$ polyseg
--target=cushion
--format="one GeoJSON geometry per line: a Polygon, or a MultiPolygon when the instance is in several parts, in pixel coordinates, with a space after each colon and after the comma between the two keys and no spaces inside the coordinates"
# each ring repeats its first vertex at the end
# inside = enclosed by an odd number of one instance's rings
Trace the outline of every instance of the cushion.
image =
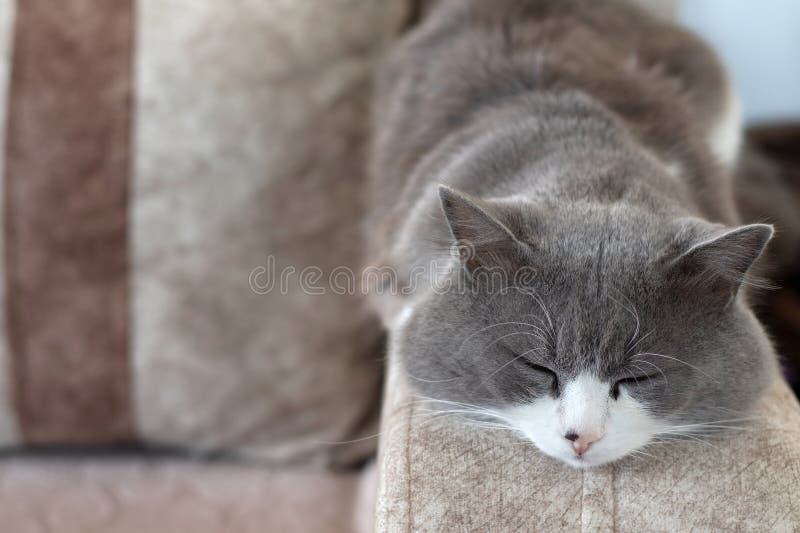
{"type": "Polygon", "coordinates": [[[127,0],[112,2],[0,2],[0,116],[5,147],[0,150],[0,178],[4,201],[0,241],[5,292],[0,299],[0,389],[0,445],[102,445],[136,441],[202,451],[229,451],[273,462],[353,463],[363,460],[376,446],[373,438],[333,446],[374,433],[381,386],[380,331],[359,293],[337,294],[326,283],[335,267],[359,268],[358,226],[371,66],[406,21],[407,3],[361,0],[244,2],[177,0],[127,0]],[[313,277],[319,268],[323,295],[300,283],[305,268],[313,277]],[[269,284],[288,271],[287,283],[269,284]]]}
{"type": "Polygon", "coordinates": [[[376,530],[382,532],[429,531],[611,531],[620,532],[667,531],[794,531],[800,517],[800,405],[782,379],[778,377],[758,408],[755,422],[747,429],[704,441],[690,441],[648,448],[645,456],[632,456],[600,468],[576,470],[539,453],[534,446],[505,431],[467,427],[454,418],[431,417],[415,400],[395,355],[390,355],[390,369],[379,459],[379,486],[376,530]]]}
{"type": "Polygon", "coordinates": [[[162,458],[115,457],[46,458],[29,457],[0,460],[0,521],[4,531],[19,533],[50,531],[61,533],[140,533],[145,532],[242,533],[323,531],[333,533],[369,533],[371,525],[361,517],[370,516],[369,499],[364,496],[369,487],[369,474],[312,472],[295,469],[255,469],[237,465],[162,458]]]}

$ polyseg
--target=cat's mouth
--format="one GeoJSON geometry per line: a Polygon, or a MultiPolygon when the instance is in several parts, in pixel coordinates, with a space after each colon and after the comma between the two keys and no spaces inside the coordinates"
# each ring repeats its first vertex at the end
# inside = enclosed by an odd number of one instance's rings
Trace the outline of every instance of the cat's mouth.
{"type": "Polygon", "coordinates": [[[580,453],[566,445],[564,446],[556,446],[556,449],[550,449],[546,446],[543,446],[534,441],[538,449],[548,455],[570,466],[577,468],[586,468],[599,466],[613,460],[606,455],[601,448],[591,448],[580,453]]]}
{"type": "Polygon", "coordinates": [[[596,466],[594,462],[590,459],[587,459],[585,456],[574,455],[570,457],[562,458],[562,460],[569,465],[574,467],[581,468],[596,466]]]}
{"type": "Polygon", "coordinates": [[[557,458],[569,465],[578,468],[585,468],[601,466],[615,460],[616,458],[610,458],[601,453],[594,452],[594,455],[590,449],[587,453],[579,454],[572,452],[566,452],[557,458]]]}
{"type": "Polygon", "coordinates": [[[540,450],[554,458],[559,460],[569,466],[582,469],[602,466],[615,461],[621,459],[634,452],[634,450],[611,450],[605,449],[601,446],[589,450],[581,454],[576,453],[572,450],[566,449],[549,451],[537,445],[540,450]]]}

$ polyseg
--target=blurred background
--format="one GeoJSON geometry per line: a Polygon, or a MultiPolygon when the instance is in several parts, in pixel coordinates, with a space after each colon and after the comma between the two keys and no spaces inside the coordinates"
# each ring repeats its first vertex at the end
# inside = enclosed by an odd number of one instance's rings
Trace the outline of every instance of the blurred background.
{"type": "Polygon", "coordinates": [[[800,121],[800,3],[792,0],[768,0],[757,2],[743,2],[720,0],[678,0],[676,8],[681,23],[704,37],[718,51],[726,65],[742,100],[744,116],[748,124],[800,121]]]}

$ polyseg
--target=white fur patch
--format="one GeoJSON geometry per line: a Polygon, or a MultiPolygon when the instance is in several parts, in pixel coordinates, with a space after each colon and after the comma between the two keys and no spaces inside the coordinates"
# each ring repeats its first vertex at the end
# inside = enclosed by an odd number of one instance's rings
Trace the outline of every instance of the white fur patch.
{"type": "Polygon", "coordinates": [[[572,466],[581,468],[599,465],[613,461],[631,453],[648,443],[663,427],[660,423],[650,415],[643,405],[629,395],[622,385],[617,400],[610,397],[611,384],[600,380],[592,374],[584,373],[564,385],[560,397],[545,396],[531,403],[509,409],[507,415],[517,428],[543,452],[572,466]],[[580,457],[576,454],[570,441],[565,438],[568,433],[591,434],[601,437],[580,457]]]}
{"type": "Polygon", "coordinates": [[[708,142],[713,153],[726,170],[730,170],[736,162],[742,141],[742,123],[740,103],[733,89],[729,88],[726,95],[725,107],[712,130],[708,142]]]}
{"type": "Polygon", "coordinates": [[[590,373],[583,373],[574,380],[566,384],[563,389],[559,410],[559,422],[565,433],[575,433],[581,435],[588,433],[600,436],[605,432],[605,421],[608,414],[608,403],[610,399],[610,385],[602,382],[590,373]]]}

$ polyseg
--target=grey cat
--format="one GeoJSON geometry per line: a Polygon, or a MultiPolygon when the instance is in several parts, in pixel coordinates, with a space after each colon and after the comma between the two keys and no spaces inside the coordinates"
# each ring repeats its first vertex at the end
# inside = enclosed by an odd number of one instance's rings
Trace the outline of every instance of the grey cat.
{"type": "Polygon", "coordinates": [[[374,300],[389,330],[391,345],[419,394],[516,429],[546,453],[578,468],[602,464],[632,453],[661,434],[704,435],[742,420],[776,372],[775,352],[747,303],[748,274],[774,232],[768,224],[739,225],[730,176],[739,154],[740,128],[736,98],[715,55],[697,38],[626,3],[612,0],[441,0],[391,54],[378,75],[374,108],[375,141],[372,153],[368,246],[375,264],[391,266],[399,275],[399,287],[376,286],[374,300]]]}

